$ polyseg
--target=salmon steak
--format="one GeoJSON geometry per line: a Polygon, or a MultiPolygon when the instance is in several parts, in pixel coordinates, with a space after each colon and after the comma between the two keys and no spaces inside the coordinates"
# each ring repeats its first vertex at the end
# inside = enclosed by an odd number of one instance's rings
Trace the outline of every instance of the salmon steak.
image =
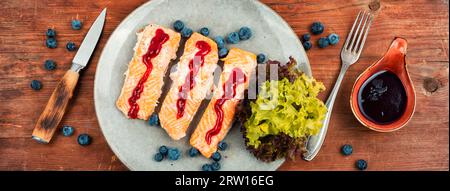
{"type": "Polygon", "coordinates": [[[173,140],[178,140],[186,136],[186,132],[201,103],[212,90],[214,83],[214,76],[213,74],[217,66],[218,58],[218,51],[217,44],[212,40],[198,33],[193,33],[190,38],[186,41],[184,52],[177,65],[176,71],[171,73],[170,77],[173,82],[168,93],[163,102],[159,113],[160,123],[162,127],[173,140]]]}
{"type": "Polygon", "coordinates": [[[237,48],[232,48],[226,58],[223,59],[224,63],[223,71],[221,74],[218,86],[214,88],[213,96],[200,120],[199,124],[191,136],[190,140],[190,144],[201,152],[205,157],[210,158],[213,153],[216,152],[218,143],[225,138],[232,125],[237,106],[244,97],[244,93],[249,85],[249,79],[254,71],[257,64],[256,57],[254,54],[237,48]]]}
{"type": "Polygon", "coordinates": [[[117,108],[125,114],[128,118],[148,120],[150,116],[154,111],[162,92],[163,83],[163,79],[171,60],[176,59],[176,53],[178,49],[181,38],[180,34],[174,31],[155,24],[150,24],[137,33],[137,42],[134,48],[134,54],[125,73],[125,80],[120,95],[117,100],[116,104],[117,108]]]}

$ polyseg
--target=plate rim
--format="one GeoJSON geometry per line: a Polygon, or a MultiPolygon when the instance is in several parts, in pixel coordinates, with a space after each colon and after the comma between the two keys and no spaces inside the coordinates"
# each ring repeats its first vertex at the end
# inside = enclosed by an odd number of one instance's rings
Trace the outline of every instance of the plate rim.
{"type": "MultiPolygon", "coordinates": [[[[112,42],[111,37],[115,36],[118,30],[117,29],[121,27],[127,21],[142,9],[146,8],[148,6],[153,3],[158,4],[158,2],[168,1],[166,0],[151,0],[141,5],[135,9],[129,14],[115,27],[113,32],[109,36],[107,41],[103,47],[96,67],[94,81],[93,89],[94,107],[97,120],[101,132],[107,143],[109,147],[121,162],[123,164],[131,171],[138,171],[135,169],[125,160],[123,160],[123,156],[117,151],[118,149],[104,133],[102,125],[100,118],[103,118],[99,114],[100,109],[97,103],[96,103],[99,98],[97,92],[97,87],[99,75],[96,74],[102,62],[104,56],[104,52],[106,51],[105,47],[108,47],[112,42]]],[[[273,13],[273,14],[281,23],[283,25],[289,29],[291,33],[296,34],[292,28],[278,13],[267,5],[263,3],[258,0],[247,0],[252,1],[258,5],[262,7],[268,11],[273,13]]],[[[300,54],[304,55],[306,68],[308,71],[303,71],[311,76],[312,76],[312,72],[310,64],[309,59],[303,47],[304,46],[300,46],[300,54]]],[[[278,159],[283,161],[273,170],[276,170],[284,163],[286,159],[278,159]]],[[[294,39],[298,44],[302,45],[302,44],[298,37],[294,39]]]]}

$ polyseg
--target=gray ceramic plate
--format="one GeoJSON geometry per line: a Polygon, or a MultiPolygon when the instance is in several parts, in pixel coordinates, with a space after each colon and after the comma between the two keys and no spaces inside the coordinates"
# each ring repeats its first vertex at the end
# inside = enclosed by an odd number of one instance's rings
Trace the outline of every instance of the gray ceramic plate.
{"type": "MultiPolygon", "coordinates": [[[[161,128],[149,126],[146,121],[138,120],[128,120],[115,106],[115,101],[118,97],[124,80],[123,75],[132,56],[134,46],[136,42],[136,30],[150,23],[156,23],[169,28],[175,20],[179,19],[185,21],[186,25],[197,31],[204,26],[210,27],[211,32],[210,36],[225,35],[231,31],[235,31],[244,25],[252,28],[254,35],[250,40],[240,43],[235,46],[256,53],[266,53],[270,59],[286,62],[289,56],[296,58],[299,64],[299,68],[311,76],[311,72],[307,57],[296,35],[284,20],[271,9],[258,1],[248,0],[231,1],[227,0],[152,0],[132,12],[117,28],[111,36],[103,50],[96,72],[94,93],[95,97],[95,107],[100,126],[105,137],[112,150],[127,167],[132,170],[201,170],[201,165],[210,161],[203,157],[190,158],[186,153],[189,147],[188,137],[178,141],[172,141],[161,128]],[[152,159],[160,144],[179,148],[182,152],[182,158],[177,161],[170,161],[156,162],[152,159]]],[[[233,128],[225,139],[229,146],[222,154],[225,159],[221,161],[222,170],[237,170],[242,171],[265,170],[276,170],[284,160],[280,160],[270,163],[259,162],[245,148],[244,140],[238,128],[233,128]]]]}

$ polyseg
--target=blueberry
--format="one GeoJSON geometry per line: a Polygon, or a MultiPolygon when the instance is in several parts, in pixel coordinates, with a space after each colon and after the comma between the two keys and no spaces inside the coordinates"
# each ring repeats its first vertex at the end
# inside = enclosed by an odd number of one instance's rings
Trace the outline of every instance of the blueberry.
{"type": "Polygon", "coordinates": [[[368,166],[367,162],[365,160],[361,159],[359,160],[357,160],[355,164],[356,166],[359,170],[366,170],[368,166]]]}
{"type": "Polygon", "coordinates": [[[218,148],[219,150],[223,151],[227,149],[228,145],[226,142],[221,141],[220,143],[219,141],[218,148]]]}
{"type": "Polygon", "coordinates": [[[327,37],[322,37],[318,40],[318,44],[319,48],[325,48],[330,45],[328,44],[330,43],[327,37]]]}
{"type": "Polygon", "coordinates": [[[63,125],[62,131],[64,136],[69,137],[67,136],[72,136],[74,132],[74,128],[70,126],[65,125],[64,127],[63,125]]]}
{"type": "Polygon", "coordinates": [[[166,156],[168,153],[168,148],[165,146],[161,146],[159,149],[159,153],[160,153],[164,156],[166,156]]]}
{"type": "Polygon", "coordinates": [[[214,154],[210,157],[215,161],[220,161],[221,159],[221,154],[218,152],[217,152],[213,153],[214,154]]]}
{"type": "Polygon", "coordinates": [[[239,31],[239,36],[240,40],[247,40],[251,38],[252,34],[252,32],[250,28],[248,27],[242,27],[239,31]]]}
{"type": "Polygon", "coordinates": [[[179,159],[181,155],[180,156],[180,151],[176,148],[169,148],[168,151],[168,156],[169,160],[177,160],[179,159]]]}
{"type": "Polygon", "coordinates": [[[164,156],[160,153],[156,153],[154,156],[154,160],[158,162],[162,161],[164,158],[164,156]]]}
{"type": "Polygon", "coordinates": [[[329,41],[331,45],[334,45],[338,43],[340,39],[338,35],[334,33],[333,33],[329,35],[328,38],[329,41]]]}
{"type": "Polygon", "coordinates": [[[181,32],[181,36],[185,38],[189,38],[192,34],[193,33],[192,29],[186,27],[184,28],[183,28],[181,32]]]}
{"type": "Polygon", "coordinates": [[[218,49],[221,49],[225,47],[225,41],[223,37],[219,36],[218,36],[214,38],[214,40],[216,43],[218,47],[218,49]]]}
{"type": "Polygon", "coordinates": [[[202,166],[202,170],[205,171],[212,171],[212,166],[209,164],[205,164],[202,166]]]}
{"type": "Polygon", "coordinates": [[[314,22],[311,26],[311,32],[316,35],[323,33],[324,29],[324,25],[322,23],[318,22],[314,22]]]}
{"type": "Polygon", "coordinates": [[[229,52],[227,48],[221,48],[218,53],[220,59],[221,58],[225,58],[228,54],[228,52],[229,52]]]}
{"type": "Polygon", "coordinates": [[[80,30],[82,26],[82,24],[80,20],[75,19],[71,21],[71,23],[72,29],[76,30],[80,30]]]}
{"type": "Polygon", "coordinates": [[[83,146],[86,146],[90,144],[91,142],[91,137],[87,134],[80,134],[78,137],[77,141],[79,142],[77,143],[83,146]]]}
{"type": "Polygon", "coordinates": [[[46,46],[49,48],[53,49],[57,47],[57,42],[55,38],[48,38],[46,41],[46,46]]]}
{"type": "Polygon", "coordinates": [[[234,32],[230,33],[227,37],[227,43],[233,44],[237,44],[239,41],[240,40],[239,35],[237,32],[234,32]]]}
{"type": "Polygon", "coordinates": [[[210,166],[212,167],[210,168],[214,171],[216,171],[220,170],[221,166],[219,162],[213,162],[210,166]]]}
{"type": "Polygon", "coordinates": [[[185,26],[183,22],[179,20],[175,21],[173,24],[173,28],[176,30],[174,31],[181,32],[184,28],[185,26]]]}
{"type": "Polygon", "coordinates": [[[44,62],[44,67],[45,69],[50,71],[51,70],[57,69],[56,68],[56,64],[53,60],[49,59],[44,62]]]}
{"type": "Polygon", "coordinates": [[[51,29],[49,28],[46,33],[46,36],[49,37],[55,37],[56,35],[56,31],[53,29],[51,29]]]}
{"type": "Polygon", "coordinates": [[[303,43],[303,46],[305,50],[308,50],[312,48],[312,44],[311,41],[307,41],[303,43]]]}
{"type": "Polygon", "coordinates": [[[308,33],[304,34],[303,33],[302,39],[304,42],[309,41],[310,41],[311,37],[312,36],[308,33]]]}
{"type": "Polygon", "coordinates": [[[202,34],[204,36],[208,36],[209,34],[209,29],[206,27],[204,27],[200,29],[200,34],[202,34]]]}
{"type": "Polygon", "coordinates": [[[257,62],[260,63],[265,63],[263,62],[267,59],[266,58],[265,54],[261,54],[263,53],[257,55],[257,62]]]}
{"type": "Polygon", "coordinates": [[[157,114],[152,114],[150,117],[148,122],[150,126],[158,126],[159,124],[159,118],[157,114]]]}
{"type": "Polygon", "coordinates": [[[193,147],[189,149],[188,152],[188,153],[190,157],[194,157],[198,155],[199,153],[199,151],[195,148],[193,147]]]}
{"type": "Polygon", "coordinates": [[[351,155],[353,151],[352,146],[348,144],[346,144],[342,146],[341,149],[342,154],[346,156],[351,155]]]}
{"type": "Polygon", "coordinates": [[[42,83],[40,81],[36,80],[32,80],[31,84],[31,88],[35,90],[40,90],[42,87],[42,83]]]}
{"type": "Polygon", "coordinates": [[[75,51],[77,47],[76,46],[74,42],[70,42],[70,40],[66,45],[67,50],[70,51],[75,51]]]}

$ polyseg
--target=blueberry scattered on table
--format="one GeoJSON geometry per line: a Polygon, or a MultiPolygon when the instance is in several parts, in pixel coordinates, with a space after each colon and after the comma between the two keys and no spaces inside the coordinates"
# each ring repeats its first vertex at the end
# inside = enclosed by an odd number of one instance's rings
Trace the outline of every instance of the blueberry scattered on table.
{"type": "Polygon", "coordinates": [[[228,145],[226,142],[222,141],[220,143],[219,141],[218,148],[219,150],[223,151],[227,149],[228,145]]]}
{"type": "Polygon", "coordinates": [[[192,29],[188,28],[189,27],[184,27],[181,32],[181,36],[185,38],[189,38],[192,34],[193,33],[192,29]]]}
{"type": "Polygon", "coordinates": [[[179,150],[176,148],[169,148],[168,151],[168,156],[169,160],[177,160],[179,159],[181,155],[179,150]]]}
{"type": "Polygon", "coordinates": [[[202,170],[205,171],[212,171],[212,166],[209,164],[205,164],[202,166],[202,170]]]}
{"type": "Polygon", "coordinates": [[[51,29],[49,28],[46,33],[46,36],[52,38],[50,37],[55,37],[56,35],[56,31],[53,29],[51,29]]]}
{"type": "Polygon", "coordinates": [[[150,126],[158,126],[159,124],[159,118],[157,114],[152,114],[150,117],[148,122],[150,126]]]}
{"type": "Polygon", "coordinates": [[[83,146],[87,146],[87,145],[91,144],[91,137],[87,134],[80,134],[77,139],[79,145],[83,146]]]}
{"type": "Polygon", "coordinates": [[[214,171],[216,171],[220,170],[221,166],[219,162],[213,162],[210,166],[212,167],[210,168],[214,171]]]}
{"type": "Polygon", "coordinates": [[[42,87],[42,83],[40,81],[36,80],[32,80],[31,84],[31,88],[34,90],[40,90],[42,87]]]}
{"type": "Polygon", "coordinates": [[[197,149],[193,147],[189,149],[188,152],[188,153],[190,157],[194,157],[198,155],[199,153],[198,149],[197,149]]]}
{"type": "Polygon", "coordinates": [[[230,33],[227,37],[227,43],[233,44],[237,44],[240,40],[239,35],[237,32],[234,32],[230,33]]]}
{"type": "Polygon", "coordinates": [[[163,147],[162,145],[159,149],[159,153],[160,153],[164,156],[166,156],[168,153],[168,148],[167,147],[163,145],[163,147]]]}
{"type": "Polygon", "coordinates": [[[303,46],[306,51],[312,48],[312,44],[311,41],[306,41],[302,44],[303,46]]]}
{"type": "Polygon", "coordinates": [[[214,152],[216,153],[213,153],[212,157],[211,155],[212,160],[216,161],[220,161],[221,159],[221,154],[218,152],[214,152]]]}
{"type": "Polygon", "coordinates": [[[328,38],[330,44],[333,45],[337,44],[338,43],[340,39],[338,35],[334,33],[333,33],[329,35],[328,38]]]}
{"type": "Polygon", "coordinates": [[[223,37],[219,36],[218,36],[214,38],[214,40],[216,43],[218,47],[218,49],[226,48],[225,47],[225,41],[223,37]]]}
{"type": "Polygon", "coordinates": [[[220,59],[221,58],[225,58],[228,54],[229,50],[226,48],[221,48],[218,53],[220,59]]]}
{"type": "Polygon", "coordinates": [[[44,67],[45,69],[50,71],[51,70],[57,69],[56,68],[56,64],[53,60],[49,59],[44,62],[44,67]]]}
{"type": "Polygon", "coordinates": [[[57,47],[57,42],[55,38],[50,38],[46,39],[46,46],[49,48],[53,49],[57,47]]]}
{"type": "Polygon", "coordinates": [[[71,23],[72,29],[76,30],[80,30],[82,26],[82,24],[80,20],[76,19],[72,20],[71,23]]]}
{"type": "Polygon", "coordinates": [[[322,37],[318,40],[318,44],[319,48],[324,48],[328,47],[330,43],[327,37],[322,37]]]}
{"type": "Polygon", "coordinates": [[[70,51],[75,51],[77,47],[76,46],[74,42],[70,42],[70,40],[66,45],[67,50],[70,51]]]}
{"type": "Polygon", "coordinates": [[[320,22],[314,22],[311,26],[311,32],[316,35],[323,33],[324,29],[324,25],[320,22]]]}
{"type": "Polygon", "coordinates": [[[352,146],[348,144],[346,144],[341,147],[341,151],[343,155],[347,156],[352,154],[353,150],[352,146]]]}
{"type": "Polygon", "coordinates": [[[242,27],[241,29],[240,27],[239,34],[238,32],[240,40],[247,40],[251,38],[252,36],[252,32],[250,28],[248,27],[242,27]]]}
{"type": "Polygon", "coordinates": [[[72,136],[74,132],[74,128],[70,126],[64,125],[66,126],[63,126],[62,130],[63,136],[67,137],[72,136]]]}
{"type": "Polygon", "coordinates": [[[204,36],[209,36],[209,29],[206,27],[204,27],[200,29],[200,34],[202,34],[204,36]]]}
{"type": "Polygon", "coordinates": [[[261,54],[263,53],[257,55],[257,63],[264,63],[266,59],[266,58],[265,54],[261,54]]]}
{"type": "Polygon", "coordinates": [[[360,170],[366,170],[368,166],[368,165],[366,161],[362,159],[358,160],[356,162],[356,167],[360,170]]]}
{"type": "Polygon", "coordinates": [[[173,23],[173,27],[175,31],[180,32],[184,29],[185,25],[184,24],[181,20],[178,20],[173,23]]]}
{"type": "Polygon", "coordinates": [[[311,37],[312,36],[308,33],[302,35],[302,39],[304,42],[309,41],[310,41],[311,37]]]}
{"type": "Polygon", "coordinates": [[[158,162],[162,161],[164,158],[164,156],[160,153],[156,153],[154,156],[154,160],[158,162]]]}

